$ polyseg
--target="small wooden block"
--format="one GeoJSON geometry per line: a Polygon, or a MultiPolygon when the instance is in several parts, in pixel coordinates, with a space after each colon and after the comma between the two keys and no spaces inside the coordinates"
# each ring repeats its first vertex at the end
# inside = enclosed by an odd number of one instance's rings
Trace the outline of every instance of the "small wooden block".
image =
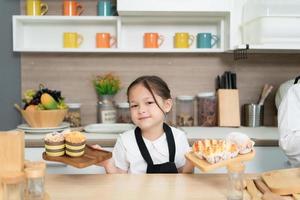
{"type": "Polygon", "coordinates": [[[240,112],[239,95],[239,91],[236,89],[219,89],[217,93],[218,97],[218,125],[222,127],[239,127],[240,125],[240,112]]]}
{"type": "Polygon", "coordinates": [[[253,151],[249,153],[241,155],[238,155],[237,157],[230,159],[218,162],[214,164],[211,164],[206,161],[199,158],[198,158],[192,151],[186,154],[185,153],[185,157],[193,163],[196,167],[205,172],[213,170],[218,168],[223,167],[231,163],[236,162],[240,162],[247,161],[253,159],[255,155],[255,151],[253,151]]]}
{"type": "Polygon", "coordinates": [[[94,164],[96,164],[103,161],[108,159],[112,157],[112,153],[108,151],[102,150],[97,150],[87,145],[86,144],[84,156],[83,155],[79,157],[71,157],[67,155],[60,156],[56,157],[50,156],[47,155],[45,151],[43,154],[43,159],[49,161],[53,161],[60,162],[79,168],[84,168],[94,164]]]}

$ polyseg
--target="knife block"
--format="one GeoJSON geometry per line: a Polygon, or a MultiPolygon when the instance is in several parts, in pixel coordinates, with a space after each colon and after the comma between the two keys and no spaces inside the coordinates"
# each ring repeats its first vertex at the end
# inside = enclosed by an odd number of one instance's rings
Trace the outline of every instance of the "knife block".
{"type": "MultiPolygon", "coordinates": [[[[7,132],[0,132],[0,193],[1,195],[3,192],[3,188],[1,180],[1,175],[4,174],[9,171],[15,171],[19,172],[23,171],[24,165],[24,149],[25,145],[24,138],[24,132],[14,131],[9,131],[7,132]]],[[[0,194],[0,199],[0,200],[4,200],[1,198],[3,198],[0,194]]]]}
{"type": "Polygon", "coordinates": [[[240,125],[240,112],[239,95],[239,91],[236,89],[219,89],[217,93],[218,99],[218,125],[222,127],[239,127],[240,125]]]}

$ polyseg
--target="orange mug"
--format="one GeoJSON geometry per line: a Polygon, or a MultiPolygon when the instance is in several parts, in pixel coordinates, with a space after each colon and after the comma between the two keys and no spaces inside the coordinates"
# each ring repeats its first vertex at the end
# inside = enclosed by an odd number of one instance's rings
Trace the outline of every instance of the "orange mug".
{"type": "Polygon", "coordinates": [[[159,33],[145,33],[144,36],[144,48],[159,48],[162,44],[164,42],[164,38],[163,36],[158,34],[159,33]]]}
{"type": "Polygon", "coordinates": [[[115,37],[110,35],[110,33],[96,33],[96,47],[99,48],[110,48],[110,47],[115,45],[116,43],[116,39],[115,37]]]}
{"type": "Polygon", "coordinates": [[[65,0],[63,4],[63,15],[66,16],[77,16],[81,15],[84,10],[83,6],[77,2],[73,0],[65,0]]]}

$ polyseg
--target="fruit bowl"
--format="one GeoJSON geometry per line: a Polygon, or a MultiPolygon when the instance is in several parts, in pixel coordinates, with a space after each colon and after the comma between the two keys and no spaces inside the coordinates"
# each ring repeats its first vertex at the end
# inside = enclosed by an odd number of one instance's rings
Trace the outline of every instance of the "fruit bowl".
{"type": "Polygon", "coordinates": [[[68,109],[45,110],[24,110],[19,108],[18,110],[20,111],[23,117],[29,126],[35,128],[39,128],[56,127],[60,125],[63,121],[68,109]]]}

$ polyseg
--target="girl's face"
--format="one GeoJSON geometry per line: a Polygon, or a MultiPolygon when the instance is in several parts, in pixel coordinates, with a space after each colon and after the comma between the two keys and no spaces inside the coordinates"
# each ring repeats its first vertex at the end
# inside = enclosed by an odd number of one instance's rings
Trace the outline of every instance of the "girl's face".
{"type": "MultiPolygon", "coordinates": [[[[142,84],[138,84],[130,89],[129,96],[129,100],[131,116],[132,120],[136,126],[140,127],[142,131],[143,130],[148,130],[152,128],[155,128],[162,125],[165,115],[155,102],[155,101],[151,94],[142,84]]],[[[163,110],[165,113],[170,111],[172,107],[172,101],[171,99],[165,100],[160,97],[161,96],[156,95],[154,91],[153,92],[156,100],[159,105],[163,110]]]]}

